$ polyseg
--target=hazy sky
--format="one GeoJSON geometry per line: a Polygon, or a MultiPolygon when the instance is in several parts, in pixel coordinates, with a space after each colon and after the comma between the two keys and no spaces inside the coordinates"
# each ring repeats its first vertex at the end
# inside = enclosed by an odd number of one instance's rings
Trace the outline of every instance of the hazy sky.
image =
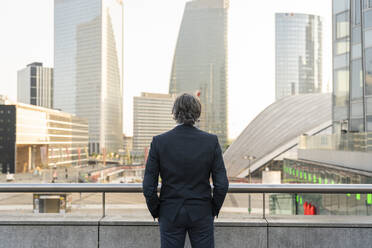
{"type": "MultiPolygon", "coordinates": [[[[230,138],[236,138],[252,119],[265,108],[275,100],[275,12],[295,12],[320,15],[324,19],[323,62],[324,66],[323,83],[325,89],[332,79],[331,65],[332,61],[331,26],[331,0],[230,0],[229,23],[229,66],[228,70],[229,80],[228,88],[229,132],[230,138]]],[[[124,44],[124,133],[131,135],[133,119],[132,107],[133,103],[133,96],[138,96],[142,92],[153,92],[168,93],[171,66],[180,24],[186,0],[124,0],[125,11],[124,44]]],[[[53,0],[2,0],[0,11],[0,93],[16,100],[17,71],[32,62],[37,61],[43,62],[45,66],[53,66],[53,0]]]]}

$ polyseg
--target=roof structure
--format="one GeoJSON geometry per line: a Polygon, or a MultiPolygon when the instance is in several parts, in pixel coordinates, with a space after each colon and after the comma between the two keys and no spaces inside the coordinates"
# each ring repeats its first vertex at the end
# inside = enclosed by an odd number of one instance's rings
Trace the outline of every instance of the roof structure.
{"type": "Polygon", "coordinates": [[[310,135],[316,134],[328,128],[332,125],[332,105],[331,94],[304,94],[293,96],[285,97],[273,103],[260,113],[244,130],[230,147],[224,152],[224,158],[227,171],[229,177],[244,177],[248,175],[248,167],[250,167],[250,172],[253,172],[272,160],[294,147],[298,144],[299,136],[303,134],[310,135]],[[248,157],[255,158],[249,161],[248,157]]]}

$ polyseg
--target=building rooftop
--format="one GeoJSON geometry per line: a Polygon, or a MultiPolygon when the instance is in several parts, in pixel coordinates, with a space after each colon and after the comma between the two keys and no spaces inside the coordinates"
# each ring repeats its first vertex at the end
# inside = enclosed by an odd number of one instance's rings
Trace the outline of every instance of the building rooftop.
{"type": "Polygon", "coordinates": [[[174,95],[170,94],[156,93],[142,92],[141,95],[141,97],[152,98],[160,98],[169,99],[174,97],[174,95]]]}
{"type": "Polygon", "coordinates": [[[330,127],[331,126],[332,112],[331,106],[332,106],[331,94],[306,94],[286,97],[273,103],[264,110],[251,122],[231,145],[224,154],[224,159],[229,177],[244,177],[248,175],[249,161],[243,157],[255,156],[255,159],[251,161],[251,167],[250,171],[253,172],[268,162],[274,159],[298,144],[299,136],[303,134],[312,135],[316,134],[330,127]]]}
{"type": "Polygon", "coordinates": [[[43,63],[41,62],[34,62],[29,64],[28,63],[27,67],[36,66],[38,66],[42,67],[43,65],[43,63]]]}

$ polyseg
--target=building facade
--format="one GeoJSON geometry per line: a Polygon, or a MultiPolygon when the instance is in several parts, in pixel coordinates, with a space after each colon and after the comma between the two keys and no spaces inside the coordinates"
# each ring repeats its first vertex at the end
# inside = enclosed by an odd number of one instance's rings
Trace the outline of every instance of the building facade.
{"type": "Polygon", "coordinates": [[[333,3],[333,113],[334,131],[339,132],[342,130],[354,132],[372,132],[372,2],[364,0],[355,0],[351,1],[347,0],[334,0],[333,3]]]}
{"type": "Polygon", "coordinates": [[[186,3],[175,52],[171,74],[169,92],[171,94],[191,93],[200,95],[200,99],[202,106],[202,111],[199,126],[202,130],[216,134],[218,136],[221,146],[227,144],[228,133],[227,92],[228,79],[227,66],[227,27],[229,0],[194,0],[186,3]]]}
{"type": "Polygon", "coordinates": [[[54,77],[54,107],[87,119],[89,123],[89,149],[91,153],[103,153],[116,152],[122,147],[123,97],[123,62],[123,7],[121,1],[113,0],[83,0],[79,1],[69,0],[55,0],[54,9],[54,28],[55,32],[54,57],[55,72],[54,77]]]}
{"type": "Polygon", "coordinates": [[[35,105],[48,108],[53,108],[53,68],[43,67],[43,63],[35,62],[34,63],[28,64],[26,68],[18,71],[17,76],[17,101],[23,103],[35,105]]]}
{"type": "Polygon", "coordinates": [[[135,156],[140,155],[138,156],[144,155],[148,152],[152,139],[152,137],[158,135],[171,129],[177,124],[173,119],[171,114],[175,98],[174,95],[164,94],[147,93],[143,93],[138,97],[134,97],[133,112],[133,151],[135,156]]]}
{"type": "Polygon", "coordinates": [[[27,104],[12,102],[4,98],[0,103],[0,166],[2,173],[21,173],[30,172],[38,167],[41,168],[47,168],[85,165],[88,161],[88,126],[87,121],[70,114],[56,110],[36,106],[27,104]]]}
{"type": "Polygon", "coordinates": [[[291,13],[276,13],[275,19],[276,25],[275,41],[276,67],[276,78],[275,82],[276,94],[276,100],[280,99],[286,96],[293,95],[311,93],[320,93],[322,88],[322,18],[318,16],[305,14],[291,13]]]}
{"type": "Polygon", "coordinates": [[[133,136],[126,136],[124,133],[123,136],[123,149],[126,154],[130,154],[132,152],[133,148],[133,136]]]}

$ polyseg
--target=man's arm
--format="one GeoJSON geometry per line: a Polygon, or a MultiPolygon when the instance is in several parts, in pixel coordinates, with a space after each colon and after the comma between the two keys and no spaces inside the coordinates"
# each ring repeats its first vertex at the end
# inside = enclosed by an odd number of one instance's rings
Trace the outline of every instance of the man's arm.
{"type": "Polygon", "coordinates": [[[143,192],[146,199],[147,206],[153,218],[159,218],[159,207],[160,203],[159,198],[157,194],[158,181],[159,175],[159,159],[158,154],[156,150],[156,142],[154,137],[152,141],[146,165],[143,183],[143,192]]]}
{"type": "Polygon", "coordinates": [[[212,205],[213,203],[213,215],[218,217],[218,215],[223,203],[228,190],[229,183],[228,180],[226,173],[225,165],[223,160],[222,153],[218,140],[217,136],[216,139],[216,144],[214,154],[214,161],[212,167],[212,178],[214,187],[213,190],[212,205]]]}

